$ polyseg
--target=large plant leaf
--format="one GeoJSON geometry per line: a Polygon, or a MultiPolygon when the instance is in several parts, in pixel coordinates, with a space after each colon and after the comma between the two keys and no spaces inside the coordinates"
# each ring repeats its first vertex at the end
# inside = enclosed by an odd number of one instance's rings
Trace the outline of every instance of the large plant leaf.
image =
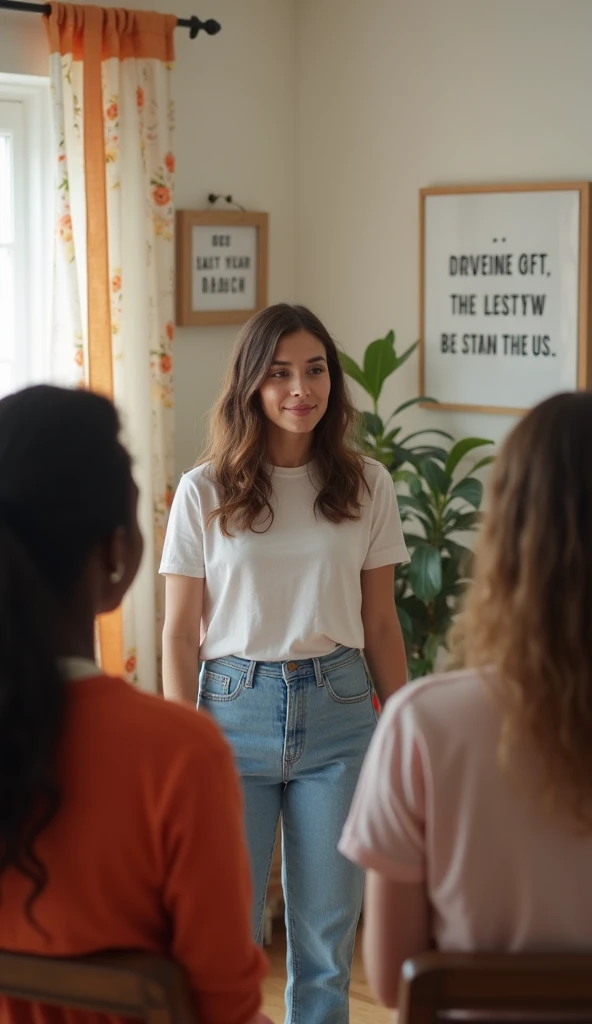
{"type": "Polygon", "coordinates": [[[402,466],[407,463],[411,465],[415,465],[417,460],[412,449],[408,449],[394,442],[391,449],[391,461],[389,465],[389,469],[392,473],[396,471],[402,466]]]}
{"type": "Polygon", "coordinates": [[[474,530],[481,522],[481,514],[477,511],[463,513],[455,510],[451,510],[446,513],[444,520],[445,527],[448,532],[458,532],[474,530]]]}
{"type": "Polygon", "coordinates": [[[425,428],[413,432],[406,437],[403,443],[408,443],[412,439],[427,434],[434,434],[442,436],[451,441],[453,440],[452,435],[443,430],[435,428],[425,428]]]}
{"type": "Polygon", "coordinates": [[[340,352],[339,357],[342,368],[344,372],[358,383],[366,392],[372,396],[372,393],[363,371],[351,357],[345,353],[340,352]]]}
{"type": "Polygon", "coordinates": [[[369,392],[374,400],[378,401],[384,382],[397,368],[397,359],[394,347],[394,334],[391,330],[385,338],[378,339],[367,346],[364,356],[363,374],[368,386],[369,392]]]}
{"type": "Polygon", "coordinates": [[[401,433],[402,427],[398,425],[398,427],[393,428],[385,435],[383,439],[385,443],[392,443],[397,436],[401,433]]]}
{"type": "Polygon", "coordinates": [[[459,463],[468,453],[478,447],[492,444],[492,441],[475,437],[468,437],[456,443],[449,452],[445,467],[447,472],[451,476],[459,463]]]}
{"type": "Polygon", "coordinates": [[[453,599],[442,594],[436,601],[437,611],[432,617],[431,624],[431,632],[440,636],[440,646],[446,647],[449,633],[458,612],[458,599],[453,599]]]}
{"type": "Polygon", "coordinates": [[[422,460],[429,458],[438,460],[444,466],[447,456],[447,451],[442,448],[422,445],[416,446],[406,449],[409,453],[409,460],[414,466],[418,467],[422,460]]]}
{"type": "Polygon", "coordinates": [[[411,593],[405,596],[397,601],[397,610],[403,608],[410,617],[414,625],[414,631],[419,631],[427,625],[428,619],[428,611],[426,606],[418,597],[411,593]]]}
{"type": "Polygon", "coordinates": [[[461,499],[465,501],[476,509],[480,508],[483,495],[483,486],[480,480],[473,477],[465,477],[450,491],[449,500],[455,499],[461,499]]]}
{"type": "Polygon", "coordinates": [[[492,455],[493,456],[488,456],[478,461],[472,468],[471,472],[473,473],[482,468],[494,463],[496,457],[492,455]]]}
{"type": "Polygon", "coordinates": [[[419,513],[402,510],[400,516],[404,531],[407,525],[411,525],[415,528],[419,526],[425,530],[427,543],[431,543],[431,539],[433,532],[433,528],[430,523],[425,520],[419,513]]]}
{"type": "MultiPolygon", "coordinates": [[[[396,358],[396,364],[395,368],[397,369],[405,363],[410,356],[411,356],[418,346],[419,342],[416,341],[399,357],[396,358]]],[[[389,333],[393,335],[393,345],[394,343],[394,336],[393,331],[389,333]]]]}
{"type": "Polygon", "coordinates": [[[466,551],[465,555],[453,557],[442,557],[442,589],[441,593],[447,597],[458,597],[464,592],[468,580],[472,574],[472,552],[466,551]]]}
{"type": "Polygon", "coordinates": [[[410,473],[408,483],[410,494],[419,499],[424,498],[425,500],[425,495],[421,477],[416,473],[410,473]]]}
{"type": "Polygon", "coordinates": [[[438,647],[446,647],[449,632],[454,620],[454,615],[451,613],[446,604],[443,604],[437,615],[432,618],[430,629],[430,636],[434,636],[438,638],[438,647]]]}
{"type": "Polygon", "coordinates": [[[419,535],[406,532],[404,534],[404,539],[407,547],[410,549],[420,545],[425,545],[429,543],[428,539],[424,536],[419,535]]]}
{"type": "Polygon", "coordinates": [[[414,654],[408,657],[408,662],[407,666],[410,680],[419,680],[430,674],[431,670],[431,666],[429,661],[420,655],[414,654]]]}
{"type": "Polygon", "coordinates": [[[411,644],[413,641],[414,628],[413,630],[413,621],[410,615],[403,607],[399,606],[397,612],[404,640],[407,645],[411,644]]]}
{"type": "Polygon", "coordinates": [[[450,478],[438,463],[432,460],[426,459],[421,462],[419,467],[420,471],[432,493],[436,496],[446,495],[450,482],[450,478]]]}
{"type": "Polygon", "coordinates": [[[375,413],[364,411],[362,414],[363,425],[367,432],[374,438],[379,437],[383,434],[384,426],[380,417],[375,413]]]}
{"type": "Polygon", "coordinates": [[[435,526],[436,520],[434,510],[429,495],[422,489],[420,481],[412,481],[410,485],[412,492],[409,496],[398,496],[398,503],[400,507],[414,508],[421,513],[435,526]]]}
{"type": "Polygon", "coordinates": [[[417,396],[403,403],[396,408],[389,418],[389,422],[394,417],[413,405],[423,402],[434,404],[437,404],[437,400],[426,396],[417,396]]]}
{"type": "Polygon", "coordinates": [[[411,511],[401,508],[400,518],[404,528],[404,533],[406,525],[413,525],[414,528],[421,526],[425,531],[428,544],[433,532],[433,527],[418,511],[411,511]]]}
{"type": "MultiPolygon", "coordinates": [[[[443,565],[449,561],[455,568],[455,574],[457,578],[462,579],[471,578],[473,574],[474,556],[473,550],[450,539],[447,535],[444,539],[442,547],[443,551],[448,553],[449,558],[443,557],[443,565]]],[[[452,582],[451,573],[446,571],[444,578],[445,585],[448,585],[452,582]]]]}
{"type": "Polygon", "coordinates": [[[424,653],[426,661],[428,662],[430,666],[429,671],[432,672],[434,668],[434,664],[439,650],[443,643],[443,639],[439,632],[430,635],[425,645],[424,653]]]}
{"type": "Polygon", "coordinates": [[[443,588],[447,588],[451,586],[458,580],[460,572],[460,567],[462,560],[462,555],[447,555],[443,553],[442,558],[442,578],[443,588]]]}
{"type": "Polygon", "coordinates": [[[426,530],[426,534],[433,529],[434,523],[424,512],[418,500],[410,496],[398,496],[398,504],[402,520],[407,521],[410,519],[416,519],[420,521],[426,530]]]}
{"type": "Polygon", "coordinates": [[[467,478],[475,473],[479,470],[491,464],[495,461],[495,456],[487,456],[479,461],[470,468],[464,476],[460,478],[461,480],[467,478]]]}
{"type": "Polygon", "coordinates": [[[440,551],[436,547],[428,546],[418,546],[412,553],[409,566],[409,581],[416,596],[422,601],[426,603],[432,602],[442,588],[442,568],[440,551]]]}
{"type": "Polygon", "coordinates": [[[457,542],[452,540],[450,537],[446,536],[443,544],[449,552],[452,557],[458,558],[463,557],[467,554],[471,554],[472,552],[470,548],[457,542]]]}

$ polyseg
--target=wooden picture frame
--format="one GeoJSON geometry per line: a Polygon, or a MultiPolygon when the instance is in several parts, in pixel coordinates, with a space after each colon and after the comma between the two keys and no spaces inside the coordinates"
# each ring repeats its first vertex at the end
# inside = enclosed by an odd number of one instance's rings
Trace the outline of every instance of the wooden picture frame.
{"type": "Polygon", "coordinates": [[[421,403],[424,408],[518,415],[555,391],[592,387],[591,248],[591,182],[554,182],[421,188],[419,195],[420,244],[419,249],[419,392],[438,401],[421,403]],[[465,324],[479,329],[465,332],[465,324]],[[492,329],[486,332],[481,329],[486,322],[492,329]],[[549,245],[536,244],[545,237],[549,245]]]}
{"type": "Polygon", "coordinates": [[[206,326],[243,323],[267,304],[268,261],[268,213],[205,209],[201,210],[178,210],[176,216],[176,323],[180,326],[206,326]]]}

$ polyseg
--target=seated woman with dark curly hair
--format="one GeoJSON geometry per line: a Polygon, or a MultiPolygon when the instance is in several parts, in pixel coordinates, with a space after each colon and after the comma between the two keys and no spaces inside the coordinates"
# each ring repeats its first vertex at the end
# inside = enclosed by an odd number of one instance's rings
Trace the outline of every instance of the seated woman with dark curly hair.
{"type": "MultiPolygon", "coordinates": [[[[171,957],[187,972],[200,1024],[252,1024],[265,1018],[258,1014],[265,959],[250,937],[251,884],[243,836],[241,798],[229,748],[209,716],[137,691],[119,678],[106,677],[93,661],[95,615],[118,607],[142,560],[142,540],[136,516],[137,495],[128,454],[120,442],[117,412],[108,400],[87,392],[39,386],[0,400],[0,948],[5,951],[61,957],[118,949],[147,951],[171,957]]],[[[43,1009],[0,999],[0,1020],[11,1022],[44,1021],[43,1009]]],[[[48,1019],[60,1021],[59,1011],[47,1010],[48,1019]]]]}

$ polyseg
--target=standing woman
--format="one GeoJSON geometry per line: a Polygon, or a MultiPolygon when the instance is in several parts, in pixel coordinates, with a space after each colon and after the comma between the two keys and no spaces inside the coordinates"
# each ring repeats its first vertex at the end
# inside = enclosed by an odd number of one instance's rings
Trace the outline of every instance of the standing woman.
{"type": "Polygon", "coordinates": [[[278,819],[282,815],[283,845],[282,879],[285,897],[288,946],[287,1022],[313,1024],[345,1024],[348,1019],[348,986],[363,885],[362,872],[337,852],[337,845],[376,720],[368,667],[381,703],[406,681],[405,651],[393,598],[394,565],[407,557],[392,480],[384,466],[359,454],[351,438],[354,416],[334,342],[321,322],[305,307],[280,304],[257,313],[240,332],[225,386],[215,409],[207,458],[182,478],[173,503],[160,571],[166,575],[166,617],[164,631],[164,695],[195,704],[199,680],[199,704],[210,711],[231,743],[244,787],[246,824],[255,886],[254,933],[261,942],[265,897],[278,819]]]}

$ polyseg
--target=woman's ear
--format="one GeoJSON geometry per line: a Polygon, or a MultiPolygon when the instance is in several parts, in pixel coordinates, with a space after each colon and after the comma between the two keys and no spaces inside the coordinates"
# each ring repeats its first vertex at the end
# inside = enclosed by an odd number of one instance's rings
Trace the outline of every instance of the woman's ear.
{"type": "Polygon", "coordinates": [[[129,585],[126,560],[128,552],[128,546],[125,528],[120,525],[102,546],[100,554],[100,566],[99,597],[100,603],[99,614],[114,610],[120,603],[129,585]]]}

